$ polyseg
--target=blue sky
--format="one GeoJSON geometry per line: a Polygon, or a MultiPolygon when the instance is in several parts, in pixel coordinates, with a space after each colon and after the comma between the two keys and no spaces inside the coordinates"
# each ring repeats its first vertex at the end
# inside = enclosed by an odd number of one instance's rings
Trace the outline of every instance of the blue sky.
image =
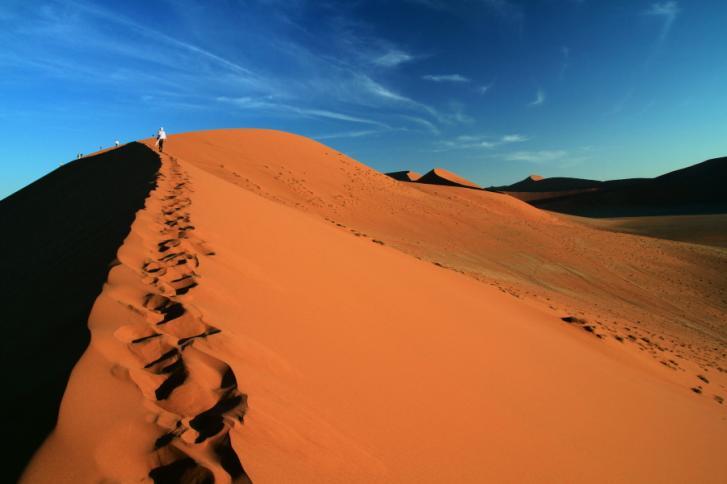
{"type": "Polygon", "coordinates": [[[617,0],[405,0],[397,1],[229,0],[210,2],[200,0],[97,2],[85,0],[41,1],[2,0],[0,12],[0,197],[6,196],[80,153],[151,135],[162,124],[169,133],[228,127],[265,127],[295,132],[320,140],[379,170],[448,168],[484,185],[511,183],[532,173],[605,179],[655,175],[727,153],[727,3],[720,0],[621,1],[617,0]]]}

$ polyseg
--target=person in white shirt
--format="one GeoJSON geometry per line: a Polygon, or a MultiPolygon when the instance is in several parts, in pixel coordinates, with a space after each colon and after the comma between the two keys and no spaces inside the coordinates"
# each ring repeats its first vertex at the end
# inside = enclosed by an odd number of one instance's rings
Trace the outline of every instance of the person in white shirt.
{"type": "Polygon", "coordinates": [[[163,148],[164,142],[165,141],[167,137],[166,132],[165,132],[163,127],[160,127],[160,128],[156,136],[157,142],[156,140],[156,144],[158,147],[160,152],[163,152],[163,148]]]}
{"type": "Polygon", "coordinates": [[[120,143],[117,139],[115,142],[115,146],[118,147],[119,147],[120,143]]]}

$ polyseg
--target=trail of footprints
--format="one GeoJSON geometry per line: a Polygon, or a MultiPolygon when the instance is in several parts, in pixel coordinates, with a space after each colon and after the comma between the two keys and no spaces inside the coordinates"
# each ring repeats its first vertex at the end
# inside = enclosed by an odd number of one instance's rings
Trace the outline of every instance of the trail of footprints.
{"type": "Polygon", "coordinates": [[[230,366],[194,345],[199,340],[213,337],[222,331],[202,321],[201,313],[192,305],[183,301],[184,297],[198,285],[199,254],[215,255],[195,234],[187,208],[192,204],[190,182],[176,160],[168,157],[166,173],[160,173],[157,194],[164,193],[159,221],[159,240],[156,245],[157,258],[146,260],[142,268],[143,282],[150,288],[139,309],[145,316],[145,322],[127,325],[116,333],[139,363],[139,368],[131,369],[129,374],[157,413],[155,421],[160,430],[157,440],[149,443],[155,463],[148,476],[156,483],[175,482],[203,483],[227,480],[240,483],[251,482],[231,444],[229,432],[236,422],[242,422],[247,408],[247,396],[238,390],[236,377],[230,366]]]}

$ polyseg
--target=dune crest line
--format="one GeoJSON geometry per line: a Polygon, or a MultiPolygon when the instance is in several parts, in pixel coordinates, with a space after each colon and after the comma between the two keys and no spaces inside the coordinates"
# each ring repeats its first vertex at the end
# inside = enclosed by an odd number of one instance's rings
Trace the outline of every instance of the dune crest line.
{"type": "Polygon", "coordinates": [[[195,345],[197,341],[218,335],[222,331],[205,322],[199,310],[184,297],[199,284],[199,275],[196,271],[200,264],[199,254],[210,256],[215,254],[204,241],[196,237],[188,208],[193,202],[193,191],[189,177],[174,157],[160,155],[162,162],[157,188],[149,195],[161,203],[161,211],[153,215],[157,222],[158,234],[152,253],[137,270],[149,292],[133,306],[144,315],[145,324],[133,323],[118,328],[113,335],[135,356],[139,367],[129,369],[129,376],[156,412],[154,423],[161,429],[158,438],[149,444],[153,451],[155,465],[147,474],[156,482],[251,482],[231,444],[229,433],[234,426],[242,423],[247,409],[247,395],[239,391],[235,374],[230,366],[210,352],[195,345]]]}

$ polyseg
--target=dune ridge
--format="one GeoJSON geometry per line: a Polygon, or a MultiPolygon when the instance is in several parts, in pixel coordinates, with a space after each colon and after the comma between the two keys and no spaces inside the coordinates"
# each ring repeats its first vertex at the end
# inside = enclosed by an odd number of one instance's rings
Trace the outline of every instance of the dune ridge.
{"type": "Polygon", "coordinates": [[[724,408],[711,400],[721,383],[715,368],[706,369],[697,394],[685,386],[692,376],[682,369],[667,369],[636,348],[643,343],[619,342],[606,328],[581,315],[516,294],[468,275],[456,259],[443,259],[462,250],[431,237],[421,253],[405,243],[412,233],[400,211],[392,217],[396,224],[387,228],[387,211],[371,211],[378,203],[402,211],[402,200],[428,210],[427,229],[448,243],[454,231],[465,240],[483,227],[465,218],[468,212],[494,226],[497,236],[512,236],[512,224],[524,234],[562,231],[577,238],[590,233],[503,195],[453,187],[399,183],[317,143],[291,135],[261,131],[226,131],[170,136],[159,186],[138,214],[89,318],[92,342],[69,380],[57,428],[36,455],[25,475],[27,482],[135,481],[160,468],[162,478],[232,481],[235,475],[212,443],[222,443],[244,462],[244,474],[256,482],[614,482],[718,482],[725,469],[724,408]],[[215,407],[229,386],[231,371],[246,399],[230,413],[215,414],[217,433],[196,444],[207,432],[191,422],[215,407]],[[179,361],[188,373],[181,385],[158,371],[179,361]],[[438,208],[458,223],[439,218],[438,208]]]}
{"type": "Polygon", "coordinates": [[[411,182],[415,182],[423,176],[421,174],[413,171],[406,170],[404,171],[392,172],[386,173],[386,175],[396,180],[400,181],[411,182]]]}
{"type": "Polygon", "coordinates": [[[417,183],[426,184],[452,186],[476,189],[483,189],[479,185],[452,172],[441,168],[434,168],[416,180],[417,183]]]}
{"type": "Polygon", "coordinates": [[[238,390],[236,377],[231,367],[211,354],[197,348],[194,340],[216,336],[222,331],[203,321],[193,306],[181,298],[198,285],[199,253],[211,257],[215,253],[194,236],[194,227],[187,208],[192,204],[190,181],[174,158],[170,158],[160,176],[160,188],[165,195],[161,199],[160,239],[157,243],[159,257],[147,260],[143,266],[145,282],[156,289],[144,297],[143,305],[148,311],[146,325],[132,324],[118,328],[114,334],[120,341],[124,342],[144,367],[130,369],[130,375],[145,396],[160,411],[157,423],[164,432],[153,444],[160,464],[148,473],[155,482],[204,480],[209,478],[222,483],[221,469],[235,482],[250,482],[230,441],[229,430],[237,422],[242,423],[247,407],[247,396],[238,390]],[[199,405],[200,400],[209,402],[209,409],[199,405]],[[207,371],[194,370],[195,365],[207,371]],[[208,395],[199,395],[200,390],[208,395]]]}
{"type": "Polygon", "coordinates": [[[88,346],[90,337],[86,322],[92,307],[107,277],[109,268],[138,211],[153,188],[160,159],[138,142],[121,148],[67,163],[0,202],[0,253],[2,308],[3,335],[0,354],[5,381],[11,391],[0,391],[2,406],[11,418],[6,419],[4,433],[10,444],[5,450],[6,466],[4,471],[8,480],[16,480],[41,443],[53,429],[72,368],[88,346]]]}
{"type": "MultiPolygon", "coordinates": [[[[164,156],[157,179],[157,188],[150,193],[143,210],[139,212],[125,243],[119,249],[117,262],[108,275],[108,281],[94,306],[89,323],[94,338],[83,359],[89,359],[89,352],[95,348],[103,354],[108,372],[106,377],[134,384],[146,402],[130,403],[146,414],[141,420],[138,414],[131,424],[143,429],[144,438],[137,443],[143,458],[126,468],[113,462],[112,454],[94,466],[80,466],[73,470],[73,479],[92,480],[92,476],[125,480],[148,477],[155,482],[250,482],[230,439],[230,428],[242,424],[247,408],[247,396],[239,391],[236,375],[230,366],[198,342],[211,338],[220,339],[222,331],[206,321],[199,311],[189,299],[200,283],[198,271],[203,260],[214,256],[214,252],[205,241],[196,236],[189,210],[194,196],[189,179],[175,159],[164,156]]],[[[71,471],[55,461],[58,467],[53,475],[42,474],[31,465],[24,478],[25,482],[53,481],[71,471]]],[[[78,409],[71,409],[72,415],[65,417],[62,409],[59,427],[49,439],[51,449],[64,430],[63,421],[84,418],[78,409]]],[[[77,439],[96,441],[85,434],[77,439]]],[[[156,157],[148,147],[142,148],[156,157]]],[[[114,389],[119,383],[109,382],[114,389]]]]}
{"type": "Polygon", "coordinates": [[[722,181],[727,175],[727,156],[708,160],[652,178],[638,178],[603,181],[561,177],[546,178],[537,180],[530,177],[508,186],[490,187],[489,190],[505,193],[544,209],[571,215],[600,218],[648,216],[722,214],[727,212],[727,199],[722,181]]]}

